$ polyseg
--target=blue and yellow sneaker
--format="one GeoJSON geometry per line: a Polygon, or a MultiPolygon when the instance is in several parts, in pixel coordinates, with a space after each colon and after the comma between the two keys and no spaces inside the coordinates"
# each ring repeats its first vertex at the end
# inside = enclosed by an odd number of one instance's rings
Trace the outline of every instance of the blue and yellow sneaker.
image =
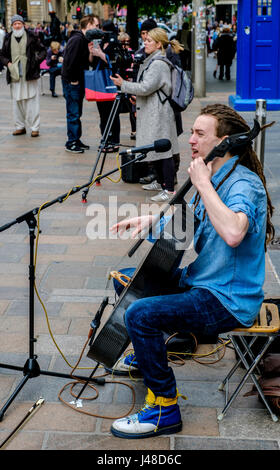
{"type": "Polygon", "coordinates": [[[180,410],[177,401],[178,396],[182,396],[185,400],[187,398],[177,393],[176,398],[156,397],[152,391],[149,388],[145,399],[145,403],[141,410],[134,414],[114,421],[111,427],[111,433],[117,437],[129,439],[135,439],[151,437],[163,434],[172,434],[181,431],[182,425],[180,410]]]}
{"type": "Polygon", "coordinates": [[[135,353],[133,352],[123,356],[123,357],[116,362],[112,369],[105,367],[106,371],[118,376],[127,376],[131,374],[134,377],[142,377],[142,375],[139,369],[138,370],[138,365],[135,353]]]}

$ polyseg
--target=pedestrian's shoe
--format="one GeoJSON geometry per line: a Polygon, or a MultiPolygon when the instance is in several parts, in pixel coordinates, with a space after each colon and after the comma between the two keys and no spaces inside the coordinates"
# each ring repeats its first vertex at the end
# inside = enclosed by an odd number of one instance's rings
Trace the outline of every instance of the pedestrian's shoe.
{"type": "Polygon", "coordinates": [[[176,397],[172,398],[168,398],[160,396],[156,397],[152,391],[149,388],[145,399],[145,403],[141,410],[134,414],[114,421],[111,427],[111,433],[117,437],[129,439],[135,439],[151,437],[163,434],[172,434],[181,431],[182,425],[180,410],[177,401],[178,396],[182,396],[177,393],[176,397]]]}
{"type": "Polygon", "coordinates": [[[156,180],[154,181],[149,184],[142,185],[142,187],[144,190],[153,191],[157,191],[162,190],[162,187],[156,180]]]}
{"type": "Polygon", "coordinates": [[[52,97],[56,97],[55,98],[59,96],[53,91],[52,92],[52,97]]]}
{"type": "Polygon", "coordinates": [[[130,137],[131,140],[136,140],[136,132],[131,132],[130,137]]]}
{"type": "Polygon", "coordinates": [[[150,198],[150,200],[154,201],[155,202],[166,202],[170,200],[176,193],[175,191],[173,192],[167,190],[163,190],[158,194],[157,195],[150,198]]]}
{"type": "Polygon", "coordinates": [[[139,183],[145,185],[143,184],[148,184],[154,181],[155,179],[156,181],[156,174],[151,173],[151,174],[148,175],[144,177],[142,177],[139,179],[139,183]]]}
{"type": "Polygon", "coordinates": [[[15,136],[20,135],[26,134],[26,129],[24,128],[22,129],[17,129],[11,134],[15,136]]]}
{"type": "Polygon", "coordinates": [[[31,137],[38,137],[39,135],[39,131],[32,131],[31,133],[31,137]]]}
{"type": "Polygon", "coordinates": [[[74,142],[73,144],[72,142],[72,144],[68,146],[66,144],[65,149],[66,151],[72,153],[76,154],[80,153],[84,153],[84,149],[81,148],[78,144],[74,142]]]}
{"type": "Polygon", "coordinates": [[[134,377],[138,376],[137,377],[141,376],[142,378],[142,375],[139,369],[138,370],[138,365],[135,353],[133,352],[126,355],[125,355],[119,360],[115,364],[112,369],[105,367],[106,371],[118,376],[127,376],[131,374],[134,377]]]}
{"type": "Polygon", "coordinates": [[[81,142],[81,140],[79,140],[78,139],[77,144],[81,149],[85,150],[89,150],[90,148],[91,147],[81,142]]]}

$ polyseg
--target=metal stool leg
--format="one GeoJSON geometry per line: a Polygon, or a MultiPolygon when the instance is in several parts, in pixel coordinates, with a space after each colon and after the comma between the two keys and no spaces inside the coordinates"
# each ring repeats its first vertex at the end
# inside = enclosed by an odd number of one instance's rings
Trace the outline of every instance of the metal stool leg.
{"type": "MultiPolygon", "coordinates": [[[[225,406],[222,411],[218,416],[218,420],[221,421],[229,408],[245,384],[249,377],[251,375],[255,385],[260,395],[274,422],[278,422],[278,417],[274,414],[269,405],[263,394],[260,386],[253,372],[263,355],[272,342],[273,342],[276,337],[270,336],[260,352],[252,362],[251,366],[249,366],[246,360],[244,355],[239,347],[239,346],[235,339],[232,336],[232,342],[247,371],[244,375],[241,381],[231,396],[229,400],[228,399],[225,406]]],[[[245,342],[244,338],[241,339],[243,345],[243,341],[245,342]]],[[[246,343],[246,350],[248,346],[246,343]]]]}
{"type": "MultiPolygon", "coordinates": [[[[224,386],[228,383],[229,380],[233,375],[241,363],[242,362],[240,358],[239,358],[235,364],[229,372],[223,381],[219,386],[218,389],[219,391],[223,391],[224,390],[224,386]]],[[[249,345],[250,346],[252,346],[256,340],[257,338],[255,335],[249,345]]],[[[229,335],[229,338],[232,342],[232,336],[229,335]]]]}

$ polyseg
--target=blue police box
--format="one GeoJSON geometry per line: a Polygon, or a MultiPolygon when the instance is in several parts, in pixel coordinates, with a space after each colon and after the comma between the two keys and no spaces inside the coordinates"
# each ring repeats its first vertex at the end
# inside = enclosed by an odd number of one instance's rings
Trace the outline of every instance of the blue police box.
{"type": "Polygon", "coordinates": [[[236,94],[229,97],[229,103],[234,109],[242,111],[251,111],[256,109],[256,99],[265,99],[267,103],[267,110],[280,110],[280,24],[279,20],[280,16],[280,0],[238,0],[238,7],[237,30],[237,61],[236,94]]]}

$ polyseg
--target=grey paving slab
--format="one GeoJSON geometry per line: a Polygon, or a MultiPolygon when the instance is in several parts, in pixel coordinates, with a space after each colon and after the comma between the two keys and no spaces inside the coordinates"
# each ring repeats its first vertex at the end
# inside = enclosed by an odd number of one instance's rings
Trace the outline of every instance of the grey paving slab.
{"type": "MultiPolygon", "coordinates": [[[[8,449],[45,450],[149,450],[247,450],[279,450],[280,434],[279,422],[274,424],[257,397],[244,397],[243,392],[248,391],[252,384],[248,383],[222,421],[218,423],[217,416],[224,404],[224,393],[218,390],[218,386],[236,359],[231,350],[227,350],[223,359],[213,364],[200,364],[192,360],[186,361],[183,367],[172,366],[181,392],[187,395],[188,401],[179,400],[184,424],[182,431],[175,436],[130,441],[116,438],[110,434],[111,417],[126,413],[133,403],[132,387],[135,394],[134,410],[142,406],[146,391],[143,381],[124,379],[114,384],[110,375],[105,376],[106,384],[97,386],[98,398],[89,402],[83,399],[81,409],[71,408],[60,401],[59,394],[63,386],[73,379],[42,375],[29,379],[7,411],[0,425],[0,442],[41,395],[45,398],[45,404],[10,444],[8,449]],[[80,412],[89,411],[89,415],[80,412]]],[[[86,356],[88,348],[83,351],[91,322],[104,296],[109,295],[111,303],[115,300],[112,285],[105,289],[108,271],[120,263],[124,266],[131,266],[131,261],[125,257],[131,241],[108,238],[108,224],[105,231],[107,239],[88,240],[87,227],[93,216],[94,204],[101,204],[107,212],[114,197],[116,209],[122,208],[126,202],[138,210],[149,201],[149,195],[136,184],[130,185],[121,181],[117,184],[105,179],[99,187],[89,189],[87,204],[82,204],[80,191],[63,203],[58,203],[41,212],[39,245],[36,275],[40,296],[45,305],[53,336],[52,340],[41,304],[35,295],[35,352],[41,370],[69,375],[80,358],[78,375],[88,377],[96,363],[86,356]],[[54,339],[61,351],[54,345],[54,339]]],[[[82,155],[71,155],[64,150],[66,136],[65,105],[59,80],[57,86],[59,98],[54,100],[49,93],[45,79],[46,94],[41,97],[41,130],[39,139],[31,139],[29,133],[19,137],[12,136],[11,100],[3,74],[0,78],[0,95],[1,103],[0,126],[0,225],[11,221],[26,212],[56,198],[76,185],[88,182],[96,159],[100,140],[99,119],[95,103],[84,102],[83,123],[83,140],[92,147],[82,155]]],[[[0,235],[0,363],[23,367],[28,357],[28,325],[29,303],[28,280],[29,248],[28,229],[26,222],[14,225],[0,235]]],[[[212,75],[215,63],[211,55],[207,61],[207,97],[194,100],[183,115],[184,133],[179,139],[181,162],[178,178],[180,185],[185,181],[190,157],[188,146],[189,130],[201,107],[211,103],[228,103],[228,96],[235,93],[235,61],[231,82],[214,80],[212,75]]],[[[276,124],[266,132],[265,173],[275,209],[273,219],[277,234],[280,238],[280,151],[279,146],[280,112],[267,112],[267,122],[275,120],[276,124]]],[[[264,289],[267,296],[279,296],[280,251],[269,249],[267,256],[267,271],[264,289]]],[[[1,367],[0,372],[0,398],[2,406],[23,376],[23,372],[1,367]]],[[[125,148],[131,145],[129,116],[124,114],[121,118],[121,140],[125,148]]],[[[105,162],[106,172],[117,167],[115,155],[108,155],[105,162]]],[[[67,403],[75,400],[68,386],[62,394],[67,403]]],[[[239,368],[232,381],[232,387],[238,382],[243,372],[239,368]]],[[[255,113],[241,113],[252,125],[255,113]]],[[[84,396],[95,396],[95,391],[87,387],[84,396]]],[[[104,375],[104,367],[98,367],[97,375],[104,375]]],[[[111,315],[109,309],[104,315],[102,323],[111,315]]],[[[76,394],[82,385],[74,385],[76,394]]],[[[191,253],[183,261],[190,262],[191,253]]]]}

